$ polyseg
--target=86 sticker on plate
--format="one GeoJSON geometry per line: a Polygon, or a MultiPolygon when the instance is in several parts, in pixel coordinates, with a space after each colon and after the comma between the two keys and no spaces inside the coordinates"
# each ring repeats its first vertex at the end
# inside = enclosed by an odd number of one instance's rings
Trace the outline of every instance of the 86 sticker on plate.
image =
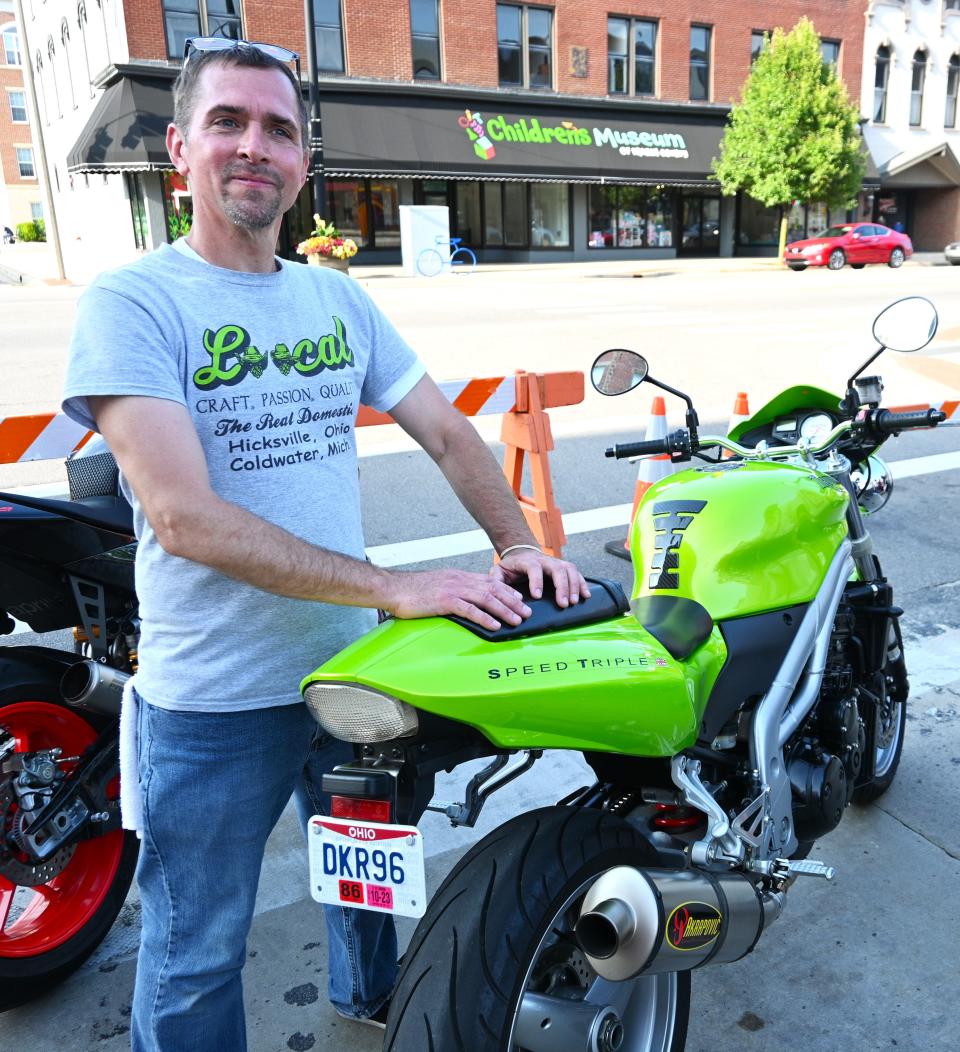
{"type": "Polygon", "coordinates": [[[313,816],[309,824],[308,849],[312,898],[320,903],[365,909],[405,916],[422,917],[426,908],[425,867],[422,835],[416,827],[313,816]]]}

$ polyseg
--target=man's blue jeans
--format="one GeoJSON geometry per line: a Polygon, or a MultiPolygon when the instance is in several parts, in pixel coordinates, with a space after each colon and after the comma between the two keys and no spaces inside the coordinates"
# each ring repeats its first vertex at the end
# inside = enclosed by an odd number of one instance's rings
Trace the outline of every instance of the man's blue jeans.
{"type": "MultiPolygon", "coordinates": [[[[139,700],[139,772],[143,798],[144,828],[137,876],[142,902],[142,931],[132,1015],[132,1052],[243,1052],[246,1044],[241,974],[266,840],[293,792],[304,831],[308,817],[326,808],[327,801],[319,792],[320,774],[353,757],[350,746],[322,735],[303,704],[233,713],[170,712],[139,700]]],[[[329,998],[340,1012],[359,1017],[373,1014],[389,998],[396,976],[396,936],[392,919],[374,912],[325,908],[329,948],[329,998]]],[[[304,851],[304,892],[308,883],[304,851]]]]}

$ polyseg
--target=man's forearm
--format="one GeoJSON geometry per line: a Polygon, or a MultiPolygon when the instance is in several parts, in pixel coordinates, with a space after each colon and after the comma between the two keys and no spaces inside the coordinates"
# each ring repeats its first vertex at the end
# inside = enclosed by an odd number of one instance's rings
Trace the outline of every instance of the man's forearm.
{"type": "Polygon", "coordinates": [[[179,511],[175,519],[156,523],[155,528],[159,542],[168,553],[206,565],[230,577],[269,592],[289,597],[373,608],[391,606],[394,575],[382,568],[311,544],[281,528],[227,501],[213,496],[190,512],[179,511]]]}

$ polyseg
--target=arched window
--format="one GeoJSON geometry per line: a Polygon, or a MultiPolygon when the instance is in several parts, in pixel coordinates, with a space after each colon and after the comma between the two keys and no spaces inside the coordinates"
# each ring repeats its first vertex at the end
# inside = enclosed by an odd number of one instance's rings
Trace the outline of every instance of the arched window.
{"type": "Polygon", "coordinates": [[[875,78],[873,120],[877,123],[884,123],[886,114],[887,91],[890,63],[890,48],[883,45],[877,49],[875,63],[875,78]]]}
{"type": "Polygon", "coordinates": [[[52,35],[48,36],[47,51],[50,62],[50,66],[54,97],[58,118],[62,118],[62,111],[60,101],[59,91],[56,73],[55,46],[52,35]]]}
{"type": "Polygon", "coordinates": [[[86,0],[79,0],[77,8],[77,23],[80,31],[89,95],[90,99],[94,97],[94,93],[85,32],[87,24],[86,0]]]}
{"type": "Polygon", "coordinates": [[[64,17],[61,22],[60,33],[61,41],[65,58],[68,82],[70,91],[72,109],[77,109],[77,103],[71,64],[69,43],[70,39],[70,30],[68,20],[64,17]]]}
{"type": "Polygon", "coordinates": [[[49,125],[50,121],[49,116],[49,104],[44,90],[43,69],[44,67],[42,54],[39,49],[36,51],[34,64],[36,74],[38,105],[38,109],[41,99],[43,102],[43,111],[44,123],[49,125]]]}
{"type": "Polygon", "coordinates": [[[913,56],[910,107],[910,117],[909,122],[911,126],[920,126],[922,118],[923,93],[927,63],[927,55],[924,50],[918,49],[913,56]]]}
{"type": "Polygon", "coordinates": [[[946,93],[946,99],[944,123],[947,128],[956,128],[958,89],[960,85],[960,55],[955,54],[949,59],[946,93]]]}

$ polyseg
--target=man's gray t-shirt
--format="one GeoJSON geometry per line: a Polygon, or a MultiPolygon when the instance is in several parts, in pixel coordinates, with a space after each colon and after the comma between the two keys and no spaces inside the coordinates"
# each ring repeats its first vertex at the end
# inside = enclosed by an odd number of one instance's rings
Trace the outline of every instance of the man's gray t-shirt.
{"type": "MultiPolygon", "coordinates": [[[[188,407],[205,453],[213,490],[219,495],[315,545],[364,559],[354,427],[359,402],[385,412],[397,404],[424,375],[423,364],[355,281],[333,270],[286,262],[273,274],[242,273],[214,267],[194,255],[164,246],[136,263],[100,276],[79,301],[63,403],[66,414],[93,429],[87,395],[133,395],[166,399],[188,407]]],[[[128,485],[120,480],[133,506],[138,545],[136,578],[142,624],[137,691],[152,704],[169,709],[227,711],[295,703],[301,678],[377,623],[374,611],[276,596],[163,550],[128,485]]]]}

